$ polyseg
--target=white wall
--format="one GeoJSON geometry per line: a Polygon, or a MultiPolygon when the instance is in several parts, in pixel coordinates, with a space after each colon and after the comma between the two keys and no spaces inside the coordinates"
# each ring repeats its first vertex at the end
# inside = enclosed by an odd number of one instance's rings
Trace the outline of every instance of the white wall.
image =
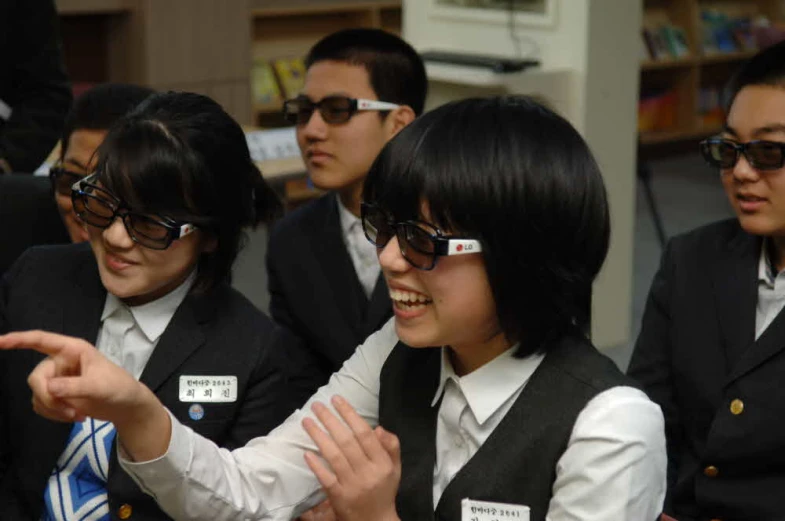
{"type": "MultiPolygon", "coordinates": [[[[431,82],[430,108],[452,97],[497,94],[499,90],[524,91],[541,88],[545,97],[556,96],[552,101],[584,136],[594,152],[604,174],[611,204],[612,234],[611,248],[603,272],[596,283],[592,327],[594,340],[601,348],[624,344],[629,340],[632,300],[633,237],[636,158],[636,132],[641,2],[632,0],[554,0],[556,4],[555,22],[549,27],[525,26],[519,24],[517,31],[522,40],[521,50],[525,53],[533,48],[527,41],[534,43],[544,72],[567,69],[573,72],[559,81],[568,84],[555,88],[543,88],[543,81],[528,82],[523,74],[518,85],[490,88],[431,82]]],[[[403,36],[420,51],[438,49],[516,57],[515,47],[507,25],[433,17],[431,8],[433,0],[404,0],[403,36]]],[[[541,73],[532,71],[532,77],[541,73]]]]}

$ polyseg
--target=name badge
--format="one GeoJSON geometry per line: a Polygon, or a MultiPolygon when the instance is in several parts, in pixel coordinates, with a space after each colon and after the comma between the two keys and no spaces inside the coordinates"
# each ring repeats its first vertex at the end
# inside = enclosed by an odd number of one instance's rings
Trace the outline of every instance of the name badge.
{"type": "Polygon", "coordinates": [[[466,498],[461,501],[462,510],[461,521],[530,521],[530,508],[524,505],[490,502],[473,500],[466,498]]]}
{"type": "Polygon", "coordinates": [[[206,376],[202,375],[196,376],[181,375],[179,381],[179,401],[184,402],[215,403],[228,403],[237,401],[237,391],[238,385],[236,376],[206,376]]]}

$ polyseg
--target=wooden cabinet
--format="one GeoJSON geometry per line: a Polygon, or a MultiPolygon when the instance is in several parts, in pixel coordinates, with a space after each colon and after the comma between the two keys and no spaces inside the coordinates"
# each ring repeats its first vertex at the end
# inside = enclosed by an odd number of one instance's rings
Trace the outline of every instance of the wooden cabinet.
{"type": "Polygon", "coordinates": [[[76,87],[109,81],[135,83],[161,90],[185,90],[206,94],[217,100],[240,123],[251,123],[249,62],[251,37],[247,0],[56,0],[60,21],[66,67],[76,87]]]}
{"type": "MultiPolygon", "coordinates": [[[[677,59],[672,56],[659,59],[644,59],[641,64],[640,78],[642,107],[639,112],[640,141],[642,145],[652,145],[683,140],[698,139],[720,131],[722,115],[707,111],[706,98],[722,97],[722,88],[742,63],[755,54],[756,50],[736,50],[708,52],[704,50],[704,13],[711,12],[734,19],[745,18],[754,19],[763,15],[774,23],[782,19],[782,3],[778,0],[644,0],[643,30],[655,31],[666,24],[681,30],[689,53],[677,59]],[[658,117],[662,119],[656,130],[648,130],[649,120],[644,125],[643,118],[658,117]],[[654,104],[652,93],[667,97],[667,101],[658,106],[654,104]]],[[[641,48],[646,43],[642,35],[641,48]]]]}

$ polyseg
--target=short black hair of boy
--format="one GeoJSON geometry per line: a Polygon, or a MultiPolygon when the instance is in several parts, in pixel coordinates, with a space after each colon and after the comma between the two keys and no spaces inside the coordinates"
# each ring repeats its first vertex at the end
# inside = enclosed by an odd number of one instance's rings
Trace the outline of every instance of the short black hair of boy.
{"type": "Polygon", "coordinates": [[[414,120],[385,146],[370,170],[364,188],[364,201],[378,205],[396,220],[422,219],[421,204],[427,203],[432,222],[442,229],[479,240],[501,328],[509,340],[520,342],[516,357],[544,351],[566,336],[587,338],[590,324],[592,284],[606,257],[610,234],[609,211],[604,183],[599,169],[585,141],[565,119],[528,97],[515,96],[469,99],[448,103],[414,120]]]}
{"type": "Polygon", "coordinates": [[[729,84],[729,96],[728,109],[740,91],[746,86],[768,86],[785,88],[785,40],[759,52],[742,65],[738,71],[732,78],[729,84]]]}
{"type": "Polygon", "coordinates": [[[406,42],[397,36],[379,29],[356,28],[338,31],[323,38],[312,47],[305,60],[307,69],[317,62],[328,61],[336,61],[364,67],[368,73],[371,85],[379,100],[410,106],[417,116],[423,112],[427,90],[427,80],[424,64],[418,53],[406,42]]]}
{"type": "Polygon", "coordinates": [[[75,130],[108,130],[114,123],[133,109],[146,98],[155,92],[153,89],[139,85],[116,83],[104,83],[91,88],[76,98],[68,112],[61,135],[61,159],[65,156],[71,135],[75,130]]]}
{"type": "Polygon", "coordinates": [[[207,291],[222,283],[230,282],[232,265],[245,240],[243,229],[261,222],[270,221],[281,214],[281,203],[274,191],[269,187],[251,158],[243,129],[215,101],[203,95],[183,92],[166,92],[150,96],[111,128],[105,140],[98,148],[96,172],[100,183],[135,211],[169,217],[176,220],[193,223],[216,241],[216,250],[201,255],[194,291],[207,291]]]}

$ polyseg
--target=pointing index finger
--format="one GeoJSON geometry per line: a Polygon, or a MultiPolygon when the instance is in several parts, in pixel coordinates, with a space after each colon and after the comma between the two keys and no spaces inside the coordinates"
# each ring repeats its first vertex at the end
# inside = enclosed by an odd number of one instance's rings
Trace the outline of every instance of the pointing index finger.
{"type": "Polygon", "coordinates": [[[77,354],[90,344],[81,339],[38,330],[16,332],[0,335],[0,350],[23,349],[29,349],[34,350],[49,356],[54,356],[66,352],[71,352],[77,354]]]}

